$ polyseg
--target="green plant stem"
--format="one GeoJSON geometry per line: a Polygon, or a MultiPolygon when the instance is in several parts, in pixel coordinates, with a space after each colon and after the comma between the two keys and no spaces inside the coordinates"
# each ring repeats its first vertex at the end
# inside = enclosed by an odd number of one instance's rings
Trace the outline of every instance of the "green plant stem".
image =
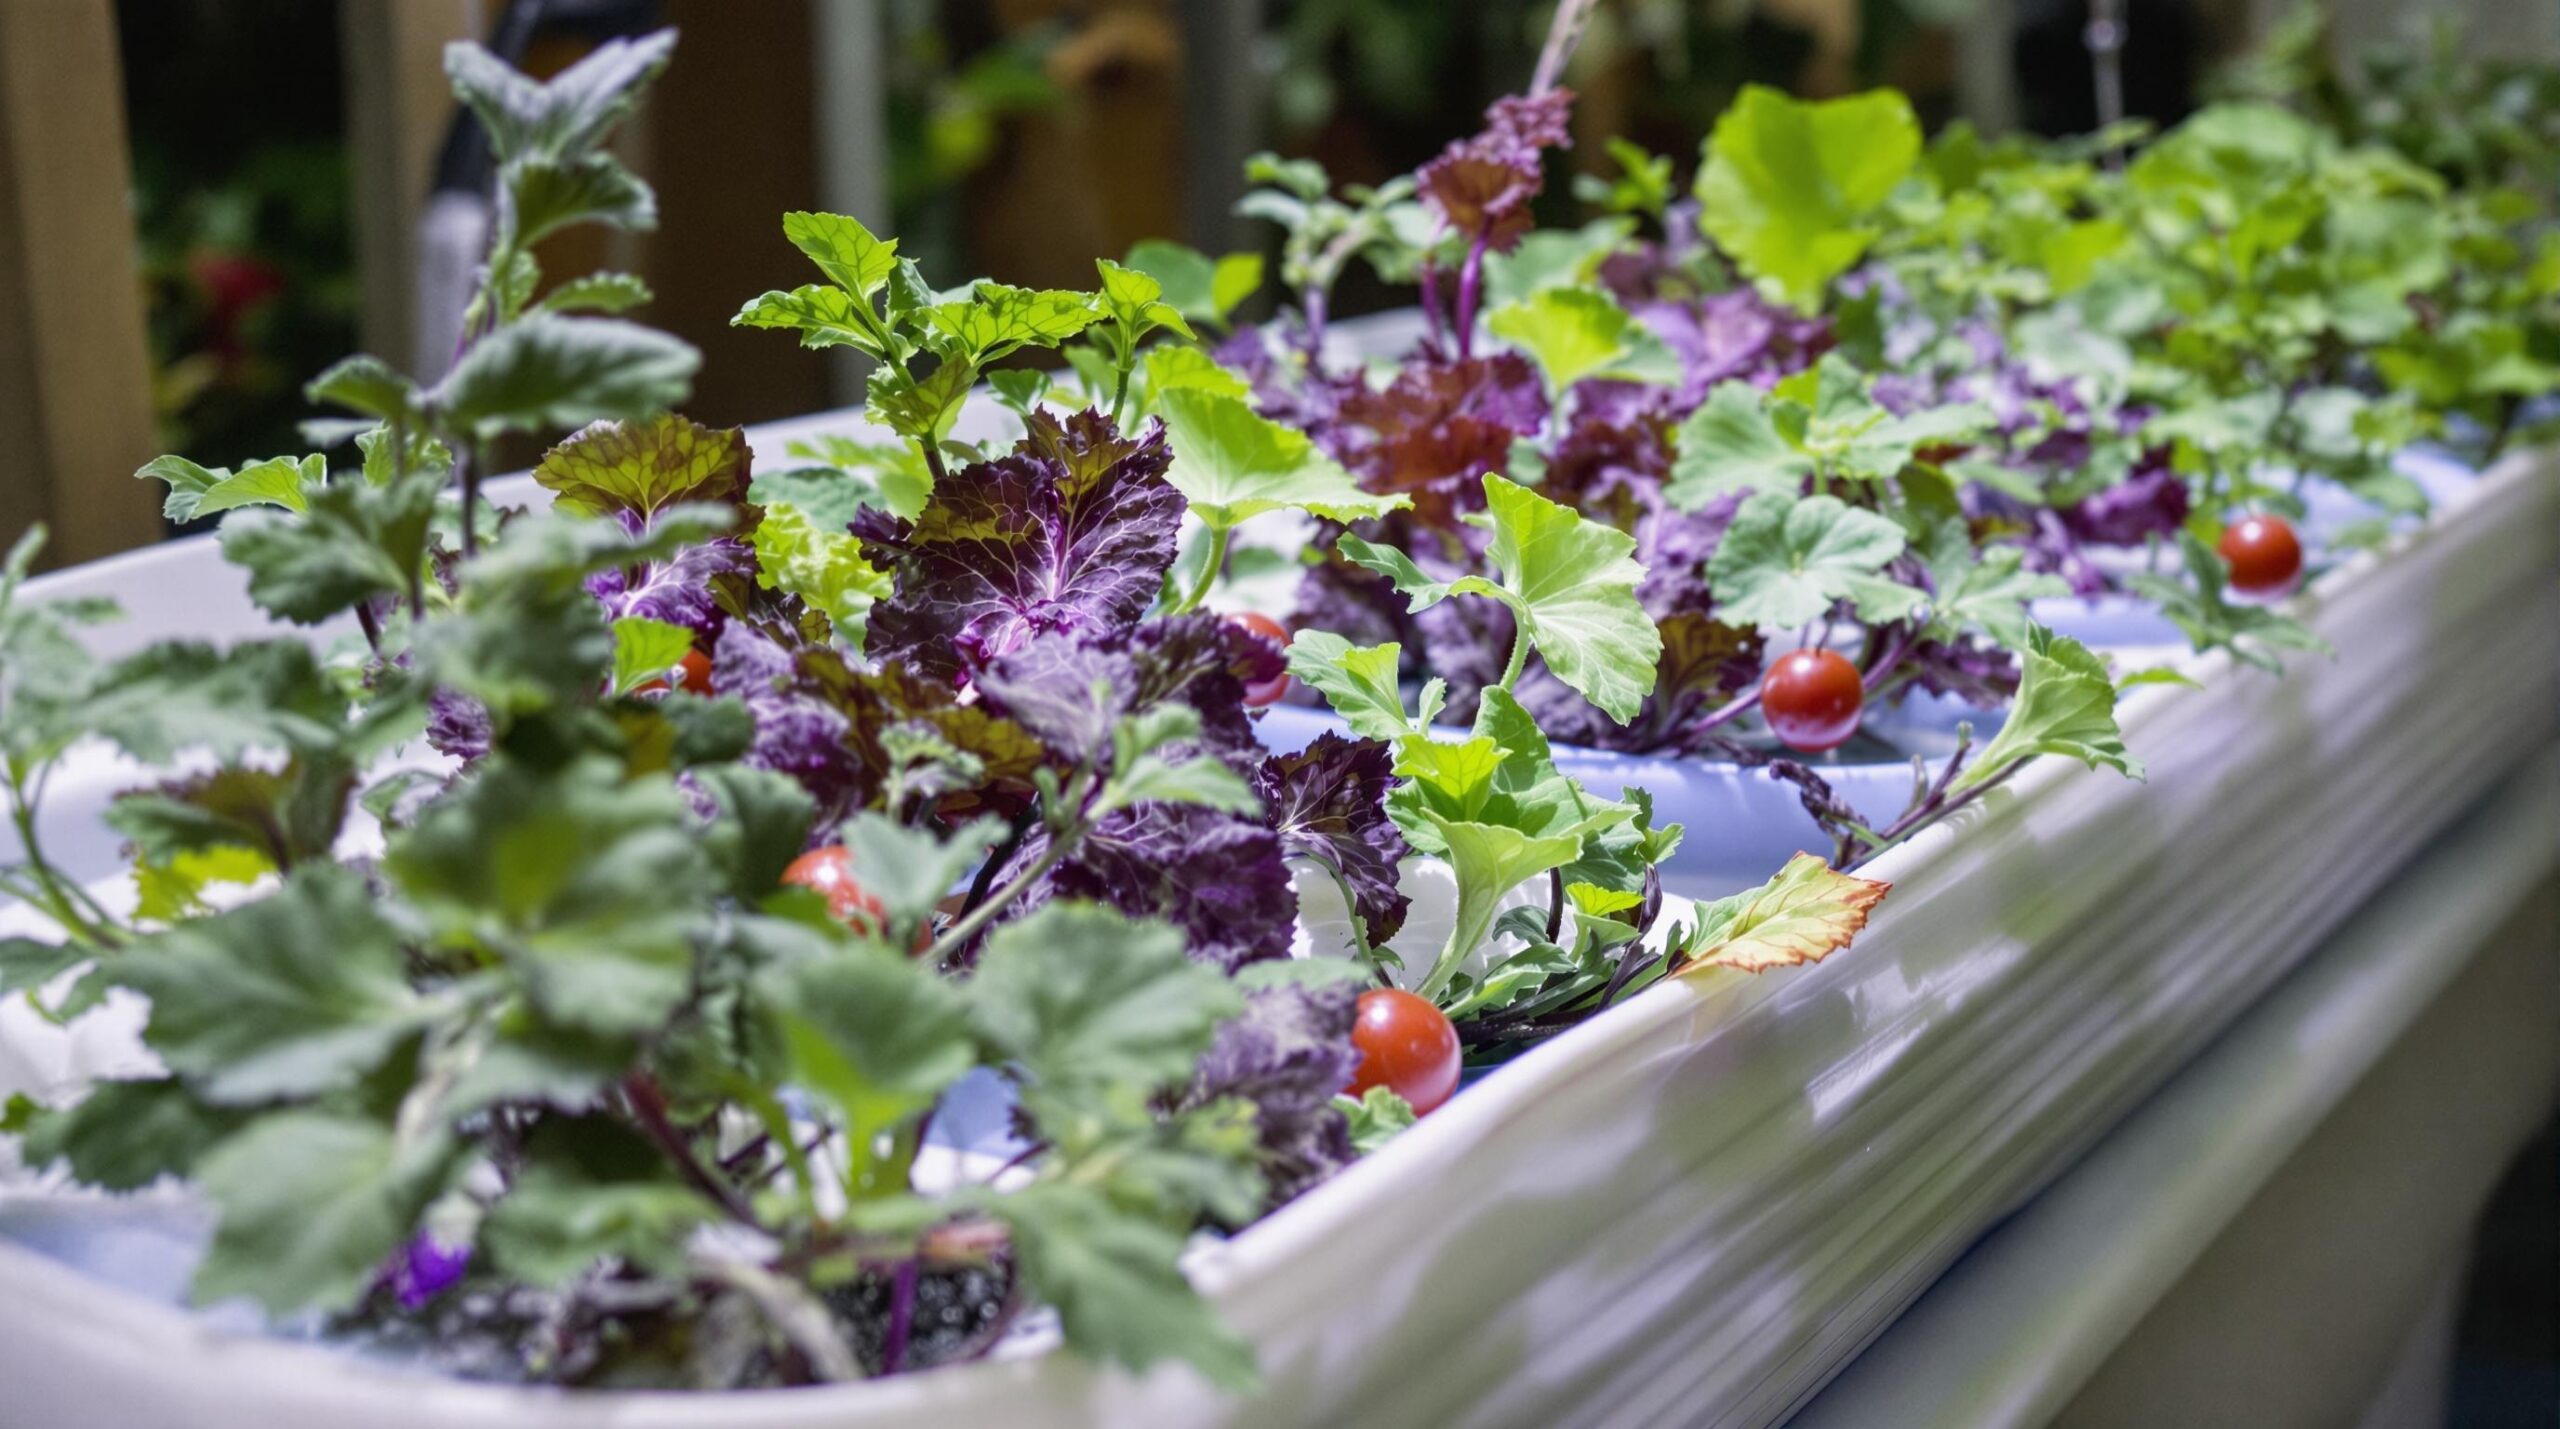
{"type": "Polygon", "coordinates": [[[1185,614],[1198,608],[1207,597],[1226,561],[1233,528],[1221,526],[1210,529],[1210,549],[1201,570],[1184,597],[1168,614],[1185,614]]]}
{"type": "Polygon", "coordinates": [[[1531,642],[1524,618],[1515,610],[1515,637],[1504,673],[1498,686],[1506,693],[1511,693],[1524,672],[1531,642]]]}
{"type": "Polygon", "coordinates": [[[1123,422],[1125,405],[1135,361],[1134,347],[1120,354],[1115,370],[1116,374],[1110,414],[1111,423],[1116,430],[1123,422]]]}
{"type": "Polygon", "coordinates": [[[1355,954],[1359,960],[1375,969],[1377,964],[1374,948],[1369,937],[1366,920],[1360,915],[1356,898],[1349,881],[1341,869],[1332,862],[1319,860],[1319,866],[1324,869],[1342,896],[1351,927],[1355,954]]]}
{"type": "MultiPolygon", "coordinates": [[[[740,1097],[766,1128],[763,1143],[779,1148],[781,1163],[791,1174],[803,1217],[813,1225],[821,1223],[815,1193],[815,1178],[807,1154],[821,1142],[813,1141],[810,1148],[804,1149],[794,1136],[788,1114],[767,1089],[742,1079],[739,1088],[740,1097]]],[[[724,1162],[721,1169],[725,1172],[736,1169],[724,1162]]]]}
{"type": "MultiPolygon", "coordinates": [[[[44,896],[45,910],[73,940],[91,946],[113,946],[119,941],[112,929],[111,920],[103,926],[92,923],[41,849],[32,803],[22,777],[13,770],[9,778],[11,818],[26,856],[25,866],[44,896]]],[[[90,899],[90,906],[103,920],[104,912],[90,899]]]]}
{"type": "Polygon", "coordinates": [[[1466,955],[1482,942],[1493,926],[1496,910],[1489,898],[1481,910],[1453,925],[1449,936],[1422,983],[1414,989],[1418,995],[1437,1003],[1440,993],[1446,989],[1466,955]]]}

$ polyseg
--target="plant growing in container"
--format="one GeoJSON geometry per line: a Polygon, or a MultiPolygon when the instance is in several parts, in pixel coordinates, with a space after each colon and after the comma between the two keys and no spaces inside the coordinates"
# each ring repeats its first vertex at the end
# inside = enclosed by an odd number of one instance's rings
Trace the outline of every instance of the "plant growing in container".
{"type": "MultiPolygon", "coordinates": [[[[109,1190],[189,1177],[215,1213],[193,1287],[470,1374],[586,1385],[725,1387],[850,1379],[978,1356],[1036,1310],[1077,1350],[1135,1368],[1177,1359],[1228,1388],[1253,1382],[1250,1350],[1198,1304],[1180,1263],[1193,1233],[1239,1226],[1313,1185],[1405,1119],[1360,1008],[1409,909],[1410,840],[1429,830],[1456,890],[1421,985],[1497,1045],[1544,1035],[1667,972],[1813,961],[1854,937],[1883,887],[1799,859],[1764,889],[1667,929],[1654,865],[1679,834],[1555,771],[1538,728],[1504,689],[1481,698],[1483,735],[1444,747],[1396,709],[1397,734],[1266,753],[1248,709],[1285,663],[1275,642],[1196,608],[1209,579],[1173,580],[1185,511],[1215,535],[1279,506],[1358,520],[1397,509],[1219,387],[1138,375],[1163,289],[1106,264],[1099,292],[931,291],[889,242],[831,214],[785,221],[831,281],[751,302],[745,319],[875,352],[871,407],[916,454],[903,488],[828,474],[759,479],[744,437],[676,417],[696,358],[662,333],[569,309],[639,296],[609,275],[541,288],[528,245],[566,221],[643,222],[648,195],[600,146],[671,49],[668,35],[613,46],[540,85],[461,45],[450,68],[499,150],[504,200],[464,357],[434,385],[352,358],[308,390],[363,420],[314,426],[324,446],[354,436],[354,466],[321,453],[223,473],[165,459],[144,469],[196,514],[227,512],[221,544],[261,608],[285,625],[359,624],[362,654],[332,665],[301,637],[159,644],[111,664],[88,660],[71,628],[108,612],[24,601],[32,536],[0,567],[0,752],[25,858],[4,886],[53,915],[66,941],[0,941],[0,992],[74,1019],[116,988],[149,998],[145,1043],[167,1075],[106,1082],[61,1105],[12,1100],[4,1124],[28,1158],[109,1190]],[[1114,403],[1148,401],[1166,422],[1022,405],[1023,438],[995,453],[950,436],[976,375],[1003,354],[1103,327],[1114,403]],[[163,771],[108,812],[133,861],[129,907],[50,864],[35,834],[47,771],[85,734],[163,771]],[[564,429],[533,473],[551,510],[497,510],[479,490],[491,435],[564,429]],[[1291,959],[1302,882],[1338,889],[1360,930],[1344,961],[1291,959]],[[1021,1146],[974,1162],[931,1133],[994,1086],[1021,1146]],[[1543,875],[1555,895],[1538,938],[1494,936],[1493,903],[1543,875]]],[[[1641,643],[1626,536],[1517,493],[1505,586],[1549,664],[1621,703],[1652,671],[1582,628],[1596,599],[1641,643]],[[1560,532],[1592,575],[1544,575],[1560,532]]],[[[1311,631],[1286,658],[1331,688],[1351,665],[1305,665],[1328,641],[1311,631]]]]}
{"type": "MultiPolygon", "coordinates": [[[[1812,766],[1736,740],[1775,691],[1773,733],[1802,753],[1847,742],[1865,705],[1916,688],[1994,706],[2015,686],[2012,655],[2028,641],[2025,603],[2064,590],[2008,546],[1978,552],[1946,465],[1994,426],[1980,406],[1934,403],[1896,415],[1832,346],[1831,320],[1791,314],[1698,243],[1632,242],[1633,222],[1609,219],[1572,233],[1531,232],[1526,207],[1543,182],[1541,154],[1564,141],[1566,94],[1553,90],[1497,103],[1483,133],[1455,144],[1358,226],[1351,205],[1324,207],[1322,175],[1296,172],[1249,206],[1290,226],[1290,250],[1372,259],[1384,273],[1415,275],[1427,330],[1381,390],[1365,372],[1338,372],[1308,339],[1331,269],[1299,262],[1299,315],[1270,337],[1220,349],[1253,377],[1263,411],[1301,427],[1372,490],[1409,496],[1405,510],[1351,526],[1303,583],[1297,620],[1398,649],[1408,678],[1445,681],[1447,719],[1466,720],[1486,688],[1510,689],[1552,736],[1571,745],[1625,752],[1739,756],[1801,784],[1807,809],[1853,852],[1885,843],[1812,766]],[[1513,478],[1623,536],[1645,569],[1633,602],[1655,626],[1638,655],[1655,666],[1649,689],[1595,688],[1530,637],[1518,602],[1445,602],[1430,593],[1488,575],[1489,492],[1519,489],[1513,478]],[[1779,660],[1789,639],[1816,653],[1779,660]]],[[[1760,151],[1826,125],[1854,138],[1896,117],[1917,134],[1897,96],[1809,107],[1755,90],[1710,147],[1707,229],[1729,248],[1752,254],[1779,299],[1814,303],[1875,237],[1869,227],[1912,156],[1813,146],[1841,164],[1839,212],[1809,213],[1776,185],[1760,151]]],[[[1931,779],[1954,780],[1960,754],[1922,778],[1908,808],[1872,821],[1905,834],[1943,811],[1931,779]]],[[[1632,180],[1626,207],[1668,221],[1658,190],[1632,180]]],[[[1631,174],[1654,174],[1644,156],[1628,153],[1631,174]]]]}

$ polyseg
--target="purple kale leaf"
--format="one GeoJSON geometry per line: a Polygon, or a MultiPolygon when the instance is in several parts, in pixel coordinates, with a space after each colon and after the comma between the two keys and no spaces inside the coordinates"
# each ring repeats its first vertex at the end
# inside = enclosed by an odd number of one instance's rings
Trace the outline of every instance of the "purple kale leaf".
{"type": "Polygon", "coordinates": [[[610,518],[634,534],[647,530],[661,511],[681,503],[729,506],[739,517],[735,530],[719,539],[683,549],[667,560],[598,572],[585,583],[611,619],[637,615],[683,626],[709,640],[755,588],[756,561],[748,539],[762,513],[748,498],[753,459],[742,429],[712,429],[670,413],[644,420],[594,423],[549,449],[532,473],[561,509],[586,516],[610,518]]]}
{"type": "Polygon", "coordinates": [[[1279,650],[1215,615],[1197,613],[1146,622],[1125,634],[1089,639],[1062,632],[1044,634],[980,672],[976,685],[985,703],[1038,735],[1056,757],[1071,765],[1098,756],[1109,747],[1113,727],[1128,714],[1174,700],[1190,705],[1201,717],[1200,747],[1241,770],[1257,764],[1262,754],[1243,704],[1246,683],[1274,680],[1286,666],[1279,650]]]}
{"type": "Polygon", "coordinates": [[[895,571],[897,594],[872,609],[868,634],[869,652],[956,682],[1051,630],[1098,637],[1127,631],[1153,603],[1174,557],[1183,499],[1162,476],[1171,458],[1159,423],[1140,439],[1125,438],[1098,412],[1086,411],[1061,422],[1043,412],[1031,414],[1028,434],[1009,457],[968,467],[939,482],[932,502],[914,523],[866,508],[852,525],[868,560],[895,571]]]}
{"type": "Polygon", "coordinates": [[[734,609],[755,584],[756,563],[751,545],[741,539],[725,537],[681,549],[670,559],[629,568],[610,568],[588,577],[585,587],[605,608],[608,619],[642,616],[682,626],[704,637],[716,637],[727,616],[724,607],[734,609]]]}
{"type": "Polygon", "coordinates": [[[1691,726],[1703,716],[1731,701],[1759,679],[1763,668],[1763,638],[1757,630],[1724,624],[1702,608],[1677,612],[1659,622],[1663,651],[1655,688],[1637,717],[1623,732],[1603,723],[1603,730],[1619,749],[1642,751],[1680,748],[1691,726]]]}
{"type": "Polygon", "coordinates": [[[1646,403],[1618,401],[1620,391],[1658,393],[1663,390],[1630,383],[1582,383],[1574,416],[1547,450],[1542,494],[1621,530],[1634,531],[1642,517],[1665,508],[1659,490],[1669,474],[1672,461],[1671,423],[1646,403]]]}
{"type": "MultiPolygon", "coordinates": [[[[1326,630],[1340,635],[1355,645],[1398,643],[1413,648],[1417,640],[1407,599],[1385,578],[1337,557],[1309,566],[1301,576],[1289,623],[1293,628],[1326,630]]],[[[1310,549],[1331,550],[1345,526],[1321,522],[1310,549]]]]}
{"type": "Polygon", "coordinates": [[[487,707],[477,700],[439,686],[430,692],[425,736],[430,746],[439,753],[467,762],[485,757],[490,751],[494,735],[493,724],[487,707]]]}
{"type": "Polygon", "coordinates": [[[1676,421],[1696,409],[1716,385],[1729,380],[1743,380],[1763,389],[1812,365],[1836,343],[1830,319],[1803,315],[1768,301],[1747,285],[1696,298],[1675,298],[1637,302],[1629,310],[1681,360],[1682,378],[1675,387],[1644,387],[1633,384],[1593,382],[1586,386],[1619,390],[1620,401],[1652,401],[1663,416],[1676,421]]]}
{"type": "Polygon", "coordinates": [[[1954,643],[1932,640],[1917,642],[1901,661],[1901,673],[1917,688],[1987,709],[2005,704],[2016,692],[2020,675],[2016,658],[2007,650],[1969,634],[1954,643]]]}
{"type": "Polygon", "coordinates": [[[791,776],[811,794],[819,809],[813,827],[823,833],[849,813],[872,805],[879,797],[894,763],[882,737],[894,725],[922,726],[980,765],[978,795],[1019,793],[1043,751],[1031,733],[987,708],[963,702],[950,686],[893,662],[857,669],[832,646],[803,639],[798,631],[732,620],[713,649],[713,689],[745,703],[756,727],[742,763],[791,776]]]}
{"type": "Polygon", "coordinates": [[[1251,779],[1286,854],[1312,859],[1332,871],[1343,883],[1373,945],[1391,939],[1403,926],[1410,902],[1397,885],[1398,864],[1409,849],[1386,811],[1385,796],[1392,779],[1393,753],[1385,743],[1326,733],[1298,753],[1269,756],[1251,779]]]}
{"type": "Polygon", "coordinates": [[[1418,355],[1385,388],[1372,390],[1358,377],[1347,378],[1330,417],[1309,427],[1310,435],[1375,494],[1408,494],[1415,505],[1398,517],[1438,530],[1458,530],[1458,517],[1481,506],[1481,474],[1507,469],[1512,444],[1541,430],[1550,408],[1537,371],[1518,353],[1505,352],[1486,357],[1450,360],[1418,355]]]}
{"type": "Polygon", "coordinates": [[[643,420],[595,422],[547,450],[532,473],[536,482],[553,492],[559,508],[584,515],[616,517],[633,530],[647,528],[660,510],[680,503],[708,503],[746,507],[753,459],[742,428],[712,429],[670,412],[643,420]]]}
{"type": "Polygon", "coordinates": [[[2074,537],[2097,544],[2139,547],[2154,535],[2171,537],[2184,525],[2192,504],[2187,484],[2170,466],[2166,449],[2153,449],[2126,478],[2089,496],[2062,513],[2062,521],[2074,537]]]}
{"type": "MultiPolygon", "coordinates": [[[[1130,916],[1164,918],[1184,930],[1191,959],[1231,972],[1250,963],[1287,957],[1297,905],[1278,836],[1261,818],[1233,815],[1195,805],[1151,802],[1111,814],[1089,831],[1053,873],[1049,894],[1103,902],[1130,916]]],[[[1023,854],[1036,853],[1027,839],[1023,854]]]]}
{"type": "MultiPolygon", "coordinates": [[[[1437,676],[1447,681],[1447,700],[1442,722],[1456,724],[1472,721],[1482,690],[1501,681],[1517,631],[1509,608],[1494,600],[1457,599],[1440,602],[1411,618],[1422,639],[1419,647],[1403,652],[1416,677],[1437,676]]],[[[1532,660],[1531,669],[1543,672],[1543,662],[1532,660]]]]}
{"type": "Polygon", "coordinates": [[[793,646],[777,633],[735,620],[719,634],[712,655],[712,688],[745,703],[756,726],[753,741],[741,762],[794,778],[811,794],[819,809],[818,827],[826,827],[869,802],[878,787],[878,771],[867,768],[848,740],[853,724],[846,711],[815,682],[804,677],[793,646]]]}
{"type": "Polygon", "coordinates": [[[1716,496],[1694,511],[1684,512],[1664,505],[1635,522],[1636,558],[1647,570],[1637,589],[1638,600],[1659,621],[1684,612],[1702,612],[1712,600],[1704,570],[1741,503],[1743,492],[1734,492],[1716,496]]]}
{"type": "Polygon", "coordinates": [[[425,1307],[462,1279],[473,1255],[470,1244],[446,1245],[431,1232],[421,1231],[394,1253],[381,1278],[401,1310],[415,1313],[425,1307]]]}
{"type": "Polygon", "coordinates": [[[1360,984],[1346,980],[1315,987],[1284,983],[1250,992],[1243,1013],[1221,1026],[1201,1060],[1182,1104],[1191,1108],[1225,1097],[1241,1098],[1254,1106],[1272,1207],[1290,1201],[1350,1163],[1355,1156],[1345,1119],[1332,1100],[1356,1072],[1362,1056],[1350,1041],[1360,984]]]}
{"type": "Polygon", "coordinates": [[[1533,96],[1505,96],[1487,110],[1484,130],[1453,142],[1417,174],[1422,200],[1448,227],[1497,252],[1509,252],[1532,224],[1530,205],[1542,189],[1544,150],[1570,146],[1570,91],[1551,89],[1533,96]]]}

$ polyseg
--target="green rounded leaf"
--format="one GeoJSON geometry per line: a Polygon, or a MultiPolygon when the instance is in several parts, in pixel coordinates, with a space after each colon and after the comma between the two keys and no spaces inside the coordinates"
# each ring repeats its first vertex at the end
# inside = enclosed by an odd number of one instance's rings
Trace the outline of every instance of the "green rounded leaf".
{"type": "Polygon", "coordinates": [[[1749,85],[1715,126],[1697,184],[1703,230],[1750,275],[1773,286],[1786,300],[1807,312],[1819,307],[1826,284],[1858,262],[1881,232],[1877,212],[1918,159],[1923,139],[1908,98],[1890,89],[1823,101],[1798,100],[1765,86],[1749,85]]]}

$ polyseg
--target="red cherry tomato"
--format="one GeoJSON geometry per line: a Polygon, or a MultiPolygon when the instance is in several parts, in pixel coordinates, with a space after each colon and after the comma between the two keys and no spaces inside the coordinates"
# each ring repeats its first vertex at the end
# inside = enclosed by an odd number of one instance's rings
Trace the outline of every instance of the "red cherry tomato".
{"type": "Polygon", "coordinates": [[[1846,741],[1858,729],[1864,695],[1863,678],[1848,659],[1831,650],[1798,650],[1776,660],[1763,679],[1761,704],[1764,717],[1781,742],[1796,750],[1812,753],[1829,751],[1846,741]]]}
{"type": "Polygon", "coordinates": [[[2226,528],[2218,544],[2218,552],[2230,568],[2229,583],[2234,589],[2253,595],[2274,595],[2289,589],[2301,571],[2303,558],[2301,546],[2291,525],[2279,516],[2254,515],[2245,517],[2226,528]]]}
{"type": "Polygon", "coordinates": [[[842,845],[827,845],[804,853],[787,866],[780,879],[784,885],[807,888],[824,896],[830,916],[852,925],[876,930],[885,914],[884,906],[856,880],[848,850],[842,845]]]}
{"type": "MultiPolygon", "coordinates": [[[[1249,634],[1269,641],[1285,652],[1291,641],[1291,633],[1277,621],[1259,613],[1235,612],[1223,616],[1227,623],[1249,634]]],[[[1284,672],[1269,681],[1248,682],[1242,702],[1249,708],[1259,708],[1276,702],[1289,690],[1293,678],[1284,672]]]]}
{"type": "Polygon", "coordinates": [[[1380,988],[1362,993],[1357,1002],[1352,1041],[1363,1057],[1347,1091],[1356,1098],[1375,1086],[1384,1086],[1408,1102],[1419,1116],[1445,1103],[1458,1084],[1461,1062],[1461,1043],[1451,1020],[1427,999],[1405,991],[1380,988]]]}

